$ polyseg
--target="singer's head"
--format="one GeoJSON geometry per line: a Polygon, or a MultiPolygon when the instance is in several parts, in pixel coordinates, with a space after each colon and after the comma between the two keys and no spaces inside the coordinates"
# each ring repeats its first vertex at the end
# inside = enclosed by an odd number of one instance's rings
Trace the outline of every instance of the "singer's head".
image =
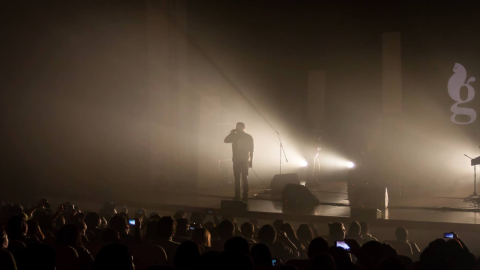
{"type": "Polygon", "coordinates": [[[238,122],[236,125],[236,129],[240,131],[245,131],[245,124],[242,122],[238,122]]]}

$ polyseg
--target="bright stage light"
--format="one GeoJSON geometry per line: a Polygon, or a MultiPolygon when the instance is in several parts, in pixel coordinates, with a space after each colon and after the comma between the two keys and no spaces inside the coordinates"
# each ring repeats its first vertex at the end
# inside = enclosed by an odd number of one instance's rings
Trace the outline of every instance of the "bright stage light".
{"type": "Polygon", "coordinates": [[[300,162],[300,166],[303,167],[307,167],[308,166],[308,162],[304,159],[300,162]]]}
{"type": "Polygon", "coordinates": [[[346,162],[348,163],[346,164],[349,169],[351,169],[355,167],[355,164],[354,163],[349,161],[350,162],[346,162]]]}

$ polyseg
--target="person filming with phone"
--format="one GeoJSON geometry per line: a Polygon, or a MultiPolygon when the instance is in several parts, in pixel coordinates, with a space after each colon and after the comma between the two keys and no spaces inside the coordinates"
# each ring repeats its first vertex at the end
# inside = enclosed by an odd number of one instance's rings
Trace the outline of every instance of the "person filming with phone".
{"type": "Polygon", "coordinates": [[[247,202],[248,198],[248,194],[249,190],[248,185],[248,171],[252,166],[254,148],[254,144],[253,137],[245,132],[245,124],[241,122],[237,122],[236,126],[224,140],[225,143],[232,143],[232,147],[233,157],[232,157],[235,182],[235,200],[240,200],[240,179],[241,177],[243,188],[243,201],[247,202]]]}

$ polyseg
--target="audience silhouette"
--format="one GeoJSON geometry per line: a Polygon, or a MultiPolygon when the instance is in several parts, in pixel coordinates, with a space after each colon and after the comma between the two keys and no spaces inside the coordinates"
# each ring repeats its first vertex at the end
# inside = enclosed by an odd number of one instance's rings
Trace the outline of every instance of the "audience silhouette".
{"type": "Polygon", "coordinates": [[[300,224],[296,230],[292,224],[279,219],[260,227],[257,220],[246,221],[240,227],[234,217],[225,216],[220,220],[215,216],[214,221],[207,221],[203,213],[192,213],[189,221],[184,212],[179,211],[173,216],[162,216],[152,213],[148,219],[144,209],[140,209],[134,213],[134,222],[129,217],[126,207],[118,214],[113,203],[106,203],[100,211],[84,213],[76,209],[65,209],[69,203],[63,204],[55,211],[43,209],[44,199],[28,210],[18,204],[6,204],[0,208],[0,269],[47,269],[102,270],[107,269],[144,270],[167,269],[183,270],[196,269],[245,269],[266,270],[289,269],[307,270],[311,269],[368,270],[478,269],[480,265],[464,243],[457,235],[447,241],[440,239],[434,240],[421,252],[417,244],[409,239],[408,230],[402,227],[395,229],[395,239],[380,242],[370,234],[368,223],[354,221],[350,223],[347,234],[343,223],[333,222],[328,224],[329,235],[318,238],[314,224],[300,224]],[[335,241],[343,241],[351,247],[348,251],[335,245],[335,241]]]}

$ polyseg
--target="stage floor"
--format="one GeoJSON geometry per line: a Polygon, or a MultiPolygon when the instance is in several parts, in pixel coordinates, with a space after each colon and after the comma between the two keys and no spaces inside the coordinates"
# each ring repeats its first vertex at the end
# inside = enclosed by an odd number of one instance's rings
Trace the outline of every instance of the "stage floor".
{"type": "MultiPolygon", "coordinates": [[[[389,193],[389,201],[388,220],[468,224],[480,224],[480,209],[463,200],[462,195],[468,196],[472,185],[463,186],[457,186],[446,194],[417,194],[412,193],[402,195],[389,193]]],[[[147,208],[151,211],[167,210],[172,211],[179,210],[207,208],[220,209],[222,200],[231,200],[234,194],[233,184],[207,189],[198,189],[196,193],[189,194],[176,192],[171,190],[142,192],[140,197],[131,194],[114,193],[112,200],[121,205],[125,203],[130,206],[147,208]]],[[[248,210],[252,212],[274,214],[278,216],[285,214],[303,216],[350,218],[350,208],[346,188],[346,183],[340,182],[322,184],[320,187],[310,189],[322,204],[307,212],[292,212],[284,210],[280,199],[273,197],[263,189],[251,189],[248,205],[248,210]]],[[[81,196],[72,194],[69,198],[83,204],[88,203],[102,204],[106,198],[93,194],[81,196]]],[[[60,203],[62,198],[52,194],[52,197],[58,198],[60,203]]]]}
{"type": "MultiPolygon", "coordinates": [[[[450,223],[476,224],[480,224],[480,211],[468,202],[463,202],[463,197],[427,196],[423,196],[411,194],[403,195],[395,195],[391,194],[387,219],[394,220],[420,221],[450,223]]],[[[321,204],[308,214],[317,216],[338,217],[350,217],[350,208],[345,183],[329,183],[317,188],[312,188],[312,193],[320,200],[321,204]]],[[[200,190],[198,194],[191,194],[187,195],[163,193],[163,196],[157,197],[156,202],[161,204],[185,206],[190,206],[220,209],[221,200],[227,200],[232,199],[233,193],[233,186],[225,186],[211,190],[200,190]]],[[[279,198],[275,198],[261,189],[257,189],[250,192],[250,198],[248,202],[248,210],[256,212],[277,213],[285,213],[279,198]]],[[[463,193],[468,195],[467,187],[463,187],[451,192],[452,195],[457,195],[463,193]]]]}

